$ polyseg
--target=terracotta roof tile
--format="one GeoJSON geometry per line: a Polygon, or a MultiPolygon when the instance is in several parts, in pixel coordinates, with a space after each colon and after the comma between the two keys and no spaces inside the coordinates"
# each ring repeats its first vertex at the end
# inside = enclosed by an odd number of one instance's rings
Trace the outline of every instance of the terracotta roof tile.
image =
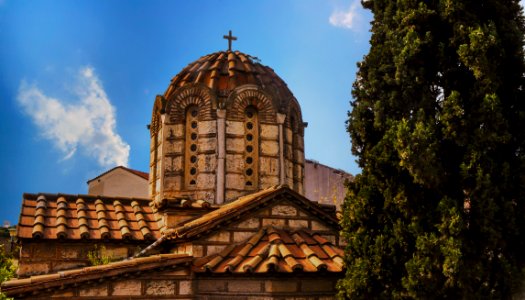
{"type": "Polygon", "coordinates": [[[173,267],[190,263],[193,257],[183,254],[163,254],[146,257],[130,259],[98,266],[94,266],[59,272],[52,274],[33,276],[29,278],[12,280],[2,283],[1,288],[2,292],[9,296],[13,297],[19,295],[58,287],[62,288],[68,285],[77,285],[83,282],[107,279],[135,272],[140,272],[162,268],[173,267]]]}
{"type": "Polygon", "coordinates": [[[286,84],[271,68],[261,65],[258,58],[236,51],[222,51],[203,56],[187,66],[173,78],[169,86],[164,95],[165,99],[169,99],[178,87],[191,84],[201,83],[213,89],[224,90],[232,90],[241,85],[248,84],[253,84],[264,87],[268,87],[267,92],[279,94],[281,99],[287,99],[293,97],[286,84]]]}
{"type": "Polygon", "coordinates": [[[20,219],[17,233],[19,238],[24,239],[34,238],[39,239],[68,239],[72,240],[81,239],[126,239],[141,240],[156,239],[160,237],[159,226],[157,222],[158,217],[149,205],[149,199],[144,199],[82,195],[44,194],[24,194],[20,219]]]}
{"type": "Polygon", "coordinates": [[[219,253],[200,259],[194,263],[194,270],[198,272],[225,273],[264,273],[271,272],[290,273],[295,271],[312,272],[326,271],[331,272],[343,272],[342,250],[328,242],[320,244],[315,237],[317,233],[301,230],[290,232],[276,229],[272,227],[266,227],[257,232],[248,240],[237,245],[231,245],[219,253]],[[312,241],[317,241],[313,244],[307,244],[305,237],[312,241]],[[292,235],[295,239],[283,237],[292,235]]]}

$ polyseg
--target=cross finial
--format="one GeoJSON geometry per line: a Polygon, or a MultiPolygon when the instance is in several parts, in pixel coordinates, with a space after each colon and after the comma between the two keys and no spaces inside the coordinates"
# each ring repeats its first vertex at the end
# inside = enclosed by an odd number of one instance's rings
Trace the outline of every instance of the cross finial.
{"type": "Polygon", "coordinates": [[[233,31],[229,30],[229,35],[224,35],[223,38],[228,40],[228,50],[231,51],[232,42],[233,40],[237,40],[237,37],[233,36],[232,37],[232,32],[233,31]]]}

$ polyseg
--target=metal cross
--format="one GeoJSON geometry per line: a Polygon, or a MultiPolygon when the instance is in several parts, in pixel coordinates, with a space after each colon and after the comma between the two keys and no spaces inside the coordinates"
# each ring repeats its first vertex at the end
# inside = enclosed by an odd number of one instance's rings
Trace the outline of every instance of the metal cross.
{"type": "Polygon", "coordinates": [[[229,30],[229,35],[224,35],[223,38],[228,40],[228,50],[231,51],[232,41],[237,40],[237,37],[233,36],[232,37],[232,32],[233,31],[229,30]]]}

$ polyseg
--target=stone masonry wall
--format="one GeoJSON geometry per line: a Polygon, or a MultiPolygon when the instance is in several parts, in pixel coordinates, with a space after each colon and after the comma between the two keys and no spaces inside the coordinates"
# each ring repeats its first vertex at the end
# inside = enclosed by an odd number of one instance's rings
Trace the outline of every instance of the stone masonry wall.
{"type": "Polygon", "coordinates": [[[74,298],[85,299],[188,299],[194,299],[194,285],[189,268],[179,267],[172,270],[157,272],[150,272],[140,275],[137,273],[101,281],[88,282],[53,290],[46,293],[35,295],[29,295],[25,298],[19,299],[70,299],[74,298]]]}
{"type": "Polygon", "coordinates": [[[208,275],[200,275],[192,274],[189,268],[179,267],[175,269],[153,272],[148,272],[143,274],[131,273],[125,276],[99,281],[92,281],[74,285],[69,285],[59,289],[52,289],[46,292],[19,298],[20,299],[69,299],[73,298],[86,299],[200,299],[218,300],[222,299],[245,300],[277,299],[288,300],[297,299],[320,300],[335,299],[336,292],[336,282],[342,274],[326,274],[322,276],[305,274],[301,275],[297,274],[284,276],[262,276],[238,277],[234,276],[222,277],[212,277],[208,275]]]}
{"type": "Polygon", "coordinates": [[[102,256],[109,257],[115,260],[123,259],[132,256],[139,248],[145,248],[147,244],[142,245],[130,244],[89,243],[72,243],[53,241],[32,242],[26,245],[22,240],[20,251],[19,267],[17,272],[20,278],[27,277],[33,275],[46,274],[90,265],[88,257],[88,253],[94,250],[95,244],[102,256]]]}
{"type": "Polygon", "coordinates": [[[264,209],[261,209],[252,215],[244,216],[237,221],[226,226],[219,231],[191,243],[179,244],[171,251],[172,253],[187,254],[197,257],[207,256],[219,252],[229,245],[244,242],[265,226],[271,225],[277,228],[299,229],[306,228],[314,232],[317,232],[335,245],[339,245],[339,239],[338,232],[330,227],[322,221],[304,210],[293,203],[287,201],[283,201],[264,209]]]}
{"type": "Polygon", "coordinates": [[[318,276],[306,276],[302,277],[295,275],[283,277],[252,277],[248,278],[230,277],[220,277],[218,278],[206,277],[199,278],[196,283],[196,296],[198,299],[209,300],[229,299],[242,300],[277,299],[288,300],[297,299],[320,300],[336,299],[336,283],[339,278],[335,275],[330,274],[322,277],[318,276]]]}

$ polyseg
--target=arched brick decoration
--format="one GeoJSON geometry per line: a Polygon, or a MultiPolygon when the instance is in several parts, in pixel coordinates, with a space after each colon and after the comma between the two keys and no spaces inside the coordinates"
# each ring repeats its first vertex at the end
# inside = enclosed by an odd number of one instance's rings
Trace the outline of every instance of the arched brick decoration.
{"type": "Polygon", "coordinates": [[[290,124],[291,119],[292,121],[292,116],[294,117],[295,121],[297,124],[298,134],[302,136],[304,136],[304,129],[303,120],[300,107],[299,104],[295,98],[292,98],[289,103],[288,108],[287,117],[285,121],[287,127],[289,128],[293,128],[292,124],[290,124]]]}
{"type": "Polygon", "coordinates": [[[169,122],[173,124],[184,124],[186,108],[192,105],[197,105],[199,108],[199,121],[206,121],[216,119],[216,100],[212,91],[208,88],[200,84],[198,85],[186,86],[179,89],[168,101],[166,111],[169,122]]]}
{"type": "Polygon", "coordinates": [[[158,95],[155,100],[152,112],[152,116],[150,124],[150,136],[153,137],[159,131],[160,127],[160,116],[163,112],[165,103],[165,100],[163,96],[158,95]]]}
{"type": "Polygon", "coordinates": [[[271,100],[267,95],[260,91],[255,89],[247,89],[235,94],[233,100],[227,102],[227,120],[242,121],[244,120],[245,109],[250,106],[254,106],[258,112],[258,118],[260,123],[276,123],[276,113],[271,100]]]}

